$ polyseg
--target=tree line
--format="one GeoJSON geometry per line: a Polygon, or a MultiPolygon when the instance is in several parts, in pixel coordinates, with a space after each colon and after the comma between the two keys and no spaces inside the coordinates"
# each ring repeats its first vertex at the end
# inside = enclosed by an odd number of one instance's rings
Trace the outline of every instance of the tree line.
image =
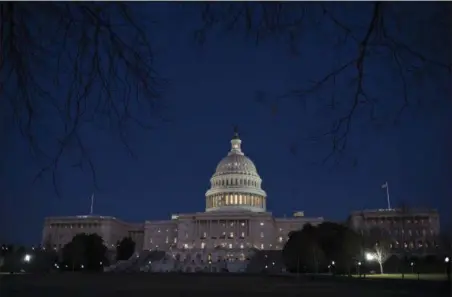
{"type": "Polygon", "coordinates": [[[377,228],[372,229],[365,233],[359,234],[349,228],[344,224],[326,222],[316,226],[307,224],[300,230],[291,232],[282,252],[283,261],[288,271],[296,273],[323,273],[327,272],[341,274],[359,274],[373,271],[381,273],[389,272],[408,273],[420,272],[424,273],[431,272],[444,272],[444,257],[449,256],[450,250],[442,248],[437,250],[431,254],[418,255],[405,251],[401,253],[393,252],[388,241],[377,228]]]}
{"type": "Polygon", "coordinates": [[[86,271],[102,271],[104,267],[110,264],[111,259],[118,261],[129,259],[133,254],[135,250],[135,242],[129,237],[125,237],[116,243],[116,254],[110,256],[108,250],[103,241],[102,237],[97,234],[89,234],[81,233],[74,236],[70,242],[65,245],[59,250],[49,244],[45,244],[42,248],[33,248],[28,250],[22,246],[16,247],[13,245],[1,245],[0,256],[0,271],[7,272],[49,272],[55,270],[86,271]]]}
{"type": "MultiPolygon", "coordinates": [[[[378,230],[374,229],[364,234],[359,234],[349,228],[344,224],[325,222],[317,226],[307,224],[300,230],[291,232],[282,252],[283,261],[287,271],[295,273],[323,273],[327,272],[338,274],[366,273],[374,270],[381,273],[390,272],[406,273],[421,272],[445,272],[444,257],[451,256],[450,242],[446,239],[442,240],[443,248],[435,254],[419,257],[405,251],[400,254],[393,254],[388,243],[378,230]]],[[[42,272],[54,270],[87,271],[102,271],[104,267],[109,265],[112,258],[118,261],[129,259],[135,252],[135,242],[129,237],[125,237],[116,243],[116,252],[115,257],[109,254],[101,236],[94,234],[79,233],[59,251],[48,243],[43,248],[33,248],[29,251],[24,247],[15,247],[11,245],[2,245],[0,252],[0,271],[11,271],[42,272]]]]}

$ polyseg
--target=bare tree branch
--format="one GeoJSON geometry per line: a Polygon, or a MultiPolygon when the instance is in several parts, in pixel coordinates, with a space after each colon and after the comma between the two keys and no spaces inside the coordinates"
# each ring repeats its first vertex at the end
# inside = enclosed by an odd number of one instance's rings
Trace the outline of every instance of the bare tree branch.
{"type": "MultiPolygon", "coordinates": [[[[365,107],[369,110],[369,118],[371,122],[376,122],[376,110],[389,99],[379,100],[369,90],[369,84],[375,83],[371,77],[375,71],[375,63],[382,64],[388,72],[393,72],[400,79],[399,96],[396,92],[393,97],[401,97],[401,102],[394,115],[393,122],[398,123],[403,113],[410,105],[410,88],[419,87],[413,80],[413,72],[435,72],[444,77],[442,83],[449,83],[446,78],[451,76],[452,64],[450,54],[452,40],[447,34],[446,26],[451,26],[450,9],[451,5],[447,3],[423,4],[435,13],[435,17],[431,18],[428,11],[417,6],[417,12],[425,13],[427,20],[422,24],[434,33],[442,32],[446,47],[442,56],[436,56],[432,50],[424,52],[425,42],[420,39],[409,41],[400,29],[403,17],[408,21],[408,27],[415,36],[418,18],[409,10],[411,6],[402,3],[374,2],[350,6],[345,3],[310,3],[306,2],[288,3],[258,3],[205,4],[202,16],[205,25],[198,30],[204,42],[209,31],[232,32],[246,32],[246,35],[259,40],[268,39],[278,42],[287,42],[291,52],[297,52],[296,48],[305,46],[301,38],[306,33],[316,32],[320,34],[323,29],[330,29],[329,37],[333,36],[337,42],[332,51],[347,50],[347,55],[332,70],[327,72],[308,87],[303,82],[293,90],[279,96],[276,101],[281,104],[285,99],[308,100],[316,100],[313,95],[321,93],[333,84],[334,88],[341,88],[336,82],[353,75],[349,88],[353,88],[353,92],[347,92],[339,98],[334,94],[326,107],[335,111],[331,127],[321,133],[321,137],[331,140],[332,149],[322,162],[327,162],[333,157],[344,155],[353,123],[365,107]],[[360,22],[354,22],[358,17],[360,22]],[[350,49],[355,49],[355,55],[350,49]]],[[[424,79],[431,82],[436,80],[428,73],[424,79]]]]}
{"type": "Polygon", "coordinates": [[[78,160],[74,166],[83,169],[87,164],[95,186],[97,182],[94,162],[80,130],[90,124],[108,123],[106,128],[117,134],[121,142],[129,153],[133,155],[127,137],[127,130],[132,125],[145,129],[151,129],[156,120],[163,120],[160,116],[161,106],[160,95],[165,82],[156,72],[152,46],[135,11],[126,3],[89,2],[65,3],[52,2],[42,3],[5,2],[0,4],[0,103],[3,109],[8,108],[13,112],[14,125],[18,127],[32,150],[32,154],[44,164],[36,178],[42,177],[47,172],[51,173],[57,194],[58,170],[63,158],[75,155],[78,160]],[[43,125],[47,118],[57,119],[60,123],[55,123],[45,132],[43,125]]]}

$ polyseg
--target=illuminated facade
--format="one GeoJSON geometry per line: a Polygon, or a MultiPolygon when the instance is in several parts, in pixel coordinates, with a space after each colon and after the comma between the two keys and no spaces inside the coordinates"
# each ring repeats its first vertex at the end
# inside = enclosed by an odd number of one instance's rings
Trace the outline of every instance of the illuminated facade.
{"type": "Polygon", "coordinates": [[[49,246],[58,249],[69,243],[76,234],[83,233],[96,233],[102,237],[106,246],[110,249],[115,248],[116,243],[125,237],[131,237],[135,242],[138,249],[141,249],[143,242],[143,224],[135,224],[122,221],[114,217],[108,216],[84,215],[80,216],[54,217],[49,217],[45,219],[42,237],[42,246],[49,246]]]}
{"type": "Polygon", "coordinates": [[[146,221],[142,226],[125,223],[113,218],[91,217],[47,218],[44,228],[43,237],[43,243],[49,239],[55,245],[60,246],[70,241],[73,235],[82,232],[91,232],[100,234],[108,246],[112,246],[123,237],[133,234],[138,248],[144,250],[158,250],[171,252],[180,251],[194,251],[214,249],[224,249],[233,251],[257,249],[262,250],[281,250],[288,237],[289,232],[300,229],[307,223],[314,225],[322,223],[324,218],[307,218],[300,212],[289,218],[276,218],[266,210],[267,197],[266,193],[262,188],[262,181],[253,162],[242,151],[239,137],[236,132],[231,142],[231,148],[227,155],[219,163],[210,181],[211,186],[205,194],[206,207],[204,212],[173,215],[170,220],[158,221],[146,221]]]}
{"type": "Polygon", "coordinates": [[[408,209],[404,211],[400,209],[375,209],[371,210],[355,211],[350,214],[348,221],[350,228],[359,233],[372,235],[383,240],[388,243],[389,247],[393,253],[398,253],[406,250],[413,254],[433,254],[437,252],[439,248],[440,224],[439,213],[433,209],[408,209]]]}

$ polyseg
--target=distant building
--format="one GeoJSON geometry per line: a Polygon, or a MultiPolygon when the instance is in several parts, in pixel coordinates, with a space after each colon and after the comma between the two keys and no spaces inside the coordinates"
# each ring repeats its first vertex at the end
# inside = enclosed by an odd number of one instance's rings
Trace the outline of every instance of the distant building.
{"type": "MultiPolygon", "coordinates": [[[[46,218],[43,233],[43,244],[48,241],[53,245],[60,247],[69,242],[75,234],[83,232],[90,233],[96,233],[102,236],[107,246],[113,248],[117,241],[126,236],[131,235],[137,243],[137,246],[144,250],[154,250],[169,251],[173,254],[178,251],[183,254],[198,250],[223,249],[234,251],[232,257],[237,258],[236,250],[246,251],[251,249],[266,250],[281,250],[288,238],[289,232],[301,229],[307,223],[317,225],[323,222],[323,217],[311,218],[305,217],[303,212],[296,212],[292,218],[276,218],[266,210],[267,200],[266,192],[261,187],[262,181],[253,162],[241,151],[241,142],[236,132],[231,142],[231,149],[225,158],[220,161],[210,181],[211,187],[206,193],[205,199],[206,203],[205,212],[173,215],[170,220],[158,221],[147,221],[142,225],[127,223],[112,217],[86,216],[68,217],[54,217],[46,218]]],[[[238,257],[244,259],[246,255],[238,257]]]]}
{"type": "Polygon", "coordinates": [[[440,226],[439,213],[433,209],[407,209],[404,211],[401,209],[378,209],[372,210],[355,211],[351,213],[348,219],[348,226],[359,233],[365,234],[369,234],[374,231],[379,232],[380,237],[386,241],[394,253],[400,252],[404,249],[414,254],[423,254],[436,253],[439,243],[440,226]]]}
{"type": "Polygon", "coordinates": [[[57,249],[62,247],[69,242],[70,242],[75,235],[81,233],[86,233],[88,234],[95,233],[102,237],[106,246],[110,249],[115,248],[117,242],[125,237],[130,236],[136,243],[136,249],[140,250],[143,243],[143,224],[136,224],[124,222],[113,217],[107,216],[84,215],[81,216],[49,217],[45,219],[42,237],[42,246],[50,246],[57,249]]]}

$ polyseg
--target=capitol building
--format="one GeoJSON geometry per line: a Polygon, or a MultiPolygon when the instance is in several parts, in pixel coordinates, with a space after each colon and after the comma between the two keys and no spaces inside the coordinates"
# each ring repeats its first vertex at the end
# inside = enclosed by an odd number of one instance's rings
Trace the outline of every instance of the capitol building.
{"type": "Polygon", "coordinates": [[[210,180],[210,186],[205,195],[205,210],[201,212],[175,214],[167,220],[159,221],[148,220],[141,224],[128,223],[113,217],[105,216],[95,216],[47,217],[44,224],[42,244],[51,245],[57,248],[61,247],[71,241],[72,237],[79,233],[96,233],[103,237],[105,243],[109,248],[113,249],[118,241],[127,236],[131,237],[136,243],[137,253],[143,250],[152,251],[197,251],[228,250],[232,251],[257,250],[281,250],[288,238],[288,234],[292,231],[301,229],[305,224],[317,225],[323,222],[322,217],[311,218],[305,217],[303,212],[295,212],[292,217],[275,217],[267,209],[267,195],[263,188],[263,181],[254,163],[245,154],[242,149],[242,142],[236,130],[230,144],[230,149],[226,156],[219,162],[210,180]]]}

